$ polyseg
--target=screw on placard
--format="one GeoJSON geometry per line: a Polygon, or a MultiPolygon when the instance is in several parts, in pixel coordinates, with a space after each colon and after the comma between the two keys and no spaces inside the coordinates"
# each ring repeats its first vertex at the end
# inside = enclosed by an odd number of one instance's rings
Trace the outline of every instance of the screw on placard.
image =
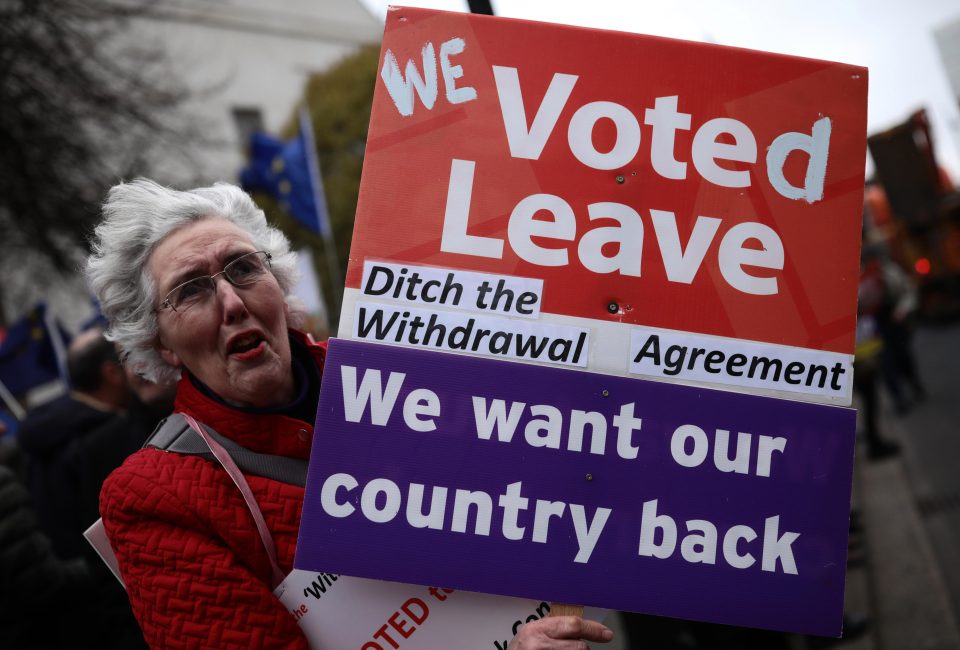
{"type": "Polygon", "coordinates": [[[605,389],[604,388],[601,392],[601,395],[604,397],[608,397],[610,393],[609,390],[605,389]]]}
{"type": "Polygon", "coordinates": [[[625,181],[625,177],[622,175],[617,175],[615,181],[619,184],[623,184],[625,181]]]}
{"type": "Polygon", "coordinates": [[[589,473],[587,474],[586,475],[586,480],[588,481],[592,481],[593,479],[593,475],[589,473]]]}
{"type": "Polygon", "coordinates": [[[607,304],[607,309],[609,313],[614,314],[618,312],[620,308],[617,302],[612,301],[607,304]]]}

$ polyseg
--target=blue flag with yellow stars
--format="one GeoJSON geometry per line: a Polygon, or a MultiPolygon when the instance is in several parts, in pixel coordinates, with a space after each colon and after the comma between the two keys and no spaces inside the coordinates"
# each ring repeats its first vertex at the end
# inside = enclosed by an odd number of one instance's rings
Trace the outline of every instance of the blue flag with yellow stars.
{"type": "Polygon", "coordinates": [[[329,224],[322,186],[319,181],[319,170],[315,175],[311,170],[311,165],[316,164],[311,160],[305,134],[301,130],[301,134],[286,142],[263,133],[254,133],[251,138],[250,163],[240,174],[240,183],[245,190],[265,192],[275,198],[286,211],[305,227],[318,235],[329,236],[329,224]]]}
{"type": "Polygon", "coordinates": [[[46,315],[46,305],[40,302],[25,316],[9,327],[0,347],[0,379],[9,392],[15,395],[23,394],[32,388],[59,378],[66,380],[61,374],[62,363],[52,336],[59,336],[63,347],[69,342],[65,332],[51,333],[48,327],[46,315]]]}

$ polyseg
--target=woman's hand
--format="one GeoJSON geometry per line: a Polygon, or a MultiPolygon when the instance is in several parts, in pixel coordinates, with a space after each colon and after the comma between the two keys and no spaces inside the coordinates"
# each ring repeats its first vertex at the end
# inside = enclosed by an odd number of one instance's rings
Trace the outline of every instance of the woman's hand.
{"type": "Polygon", "coordinates": [[[573,616],[558,616],[545,618],[523,625],[518,633],[508,646],[508,650],[587,650],[586,641],[609,642],[613,637],[612,631],[601,623],[573,616]]]}

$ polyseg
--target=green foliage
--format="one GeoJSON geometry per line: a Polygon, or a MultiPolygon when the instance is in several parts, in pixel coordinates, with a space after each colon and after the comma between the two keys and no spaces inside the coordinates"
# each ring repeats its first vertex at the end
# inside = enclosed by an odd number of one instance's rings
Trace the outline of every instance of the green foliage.
{"type": "Polygon", "coordinates": [[[308,82],[305,95],[311,118],[324,182],[324,187],[341,259],[345,264],[352,233],[368,126],[379,60],[379,45],[371,45],[345,59],[325,73],[313,76],[308,82]]]}
{"type": "Polygon", "coordinates": [[[148,170],[146,154],[153,148],[177,148],[197,137],[176,115],[189,96],[186,87],[166,74],[166,57],[148,43],[132,42],[127,36],[132,18],[148,18],[164,3],[147,0],[116,2],[77,0],[5,0],[0,3],[0,234],[8,259],[12,252],[45,261],[58,272],[72,273],[85,237],[99,217],[99,206],[107,189],[120,178],[131,178],[148,170]]]}
{"type": "MultiPolygon", "coordinates": [[[[327,270],[329,265],[322,239],[301,227],[274,202],[262,195],[256,198],[271,220],[289,236],[295,247],[309,246],[312,251],[334,323],[338,320],[339,304],[337,297],[341,294],[351,241],[369,120],[379,60],[379,44],[368,46],[341,61],[323,73],[312,76],[305,86],[305,100],[312,122],[326,198],[333,229],[339,268],[339,286],[333,287],[327,270]]],[[[281,136],[285,139],[293,137],[299,130],[297,112],[295,110],[281,136]]]]}

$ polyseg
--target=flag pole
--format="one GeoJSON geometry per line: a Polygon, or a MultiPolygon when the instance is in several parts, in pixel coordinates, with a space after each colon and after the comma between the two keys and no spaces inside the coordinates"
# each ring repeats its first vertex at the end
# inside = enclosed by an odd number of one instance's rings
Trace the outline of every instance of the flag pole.
{"type": "Polygon", "coordinates": [[[22,406],[17,401],[0,379],[0,398],[18,421],[22,421],[26,417],[26,413],[22,406]]]}
{"type": "Polygon", "coordinates": [[[60,379],[69,391],[70,385],[69,375],[67,367],[67,353],[65,344],[60,334],[60,330],[55,320],[52,316],[48,305],[44,305],[44,325],[48,332],[54,352],[58,368],[60,379]]]}
{"type": "Polygon", "coordinates": [[[343,286],[339,268],[339,262],[333,235],[332,223],[330,221],[324,194],[316,150],[316,142],[309,113],[305,106],[301,106],[299,114],[300,128],[305,140],[307,161],[309,170],[311,189],[313,195],[318,229],[324,241],[324,248],[332,291],[333,307],[330,314],[331,319],[336,318],[338,323],[342,297],[343,286]]]}

